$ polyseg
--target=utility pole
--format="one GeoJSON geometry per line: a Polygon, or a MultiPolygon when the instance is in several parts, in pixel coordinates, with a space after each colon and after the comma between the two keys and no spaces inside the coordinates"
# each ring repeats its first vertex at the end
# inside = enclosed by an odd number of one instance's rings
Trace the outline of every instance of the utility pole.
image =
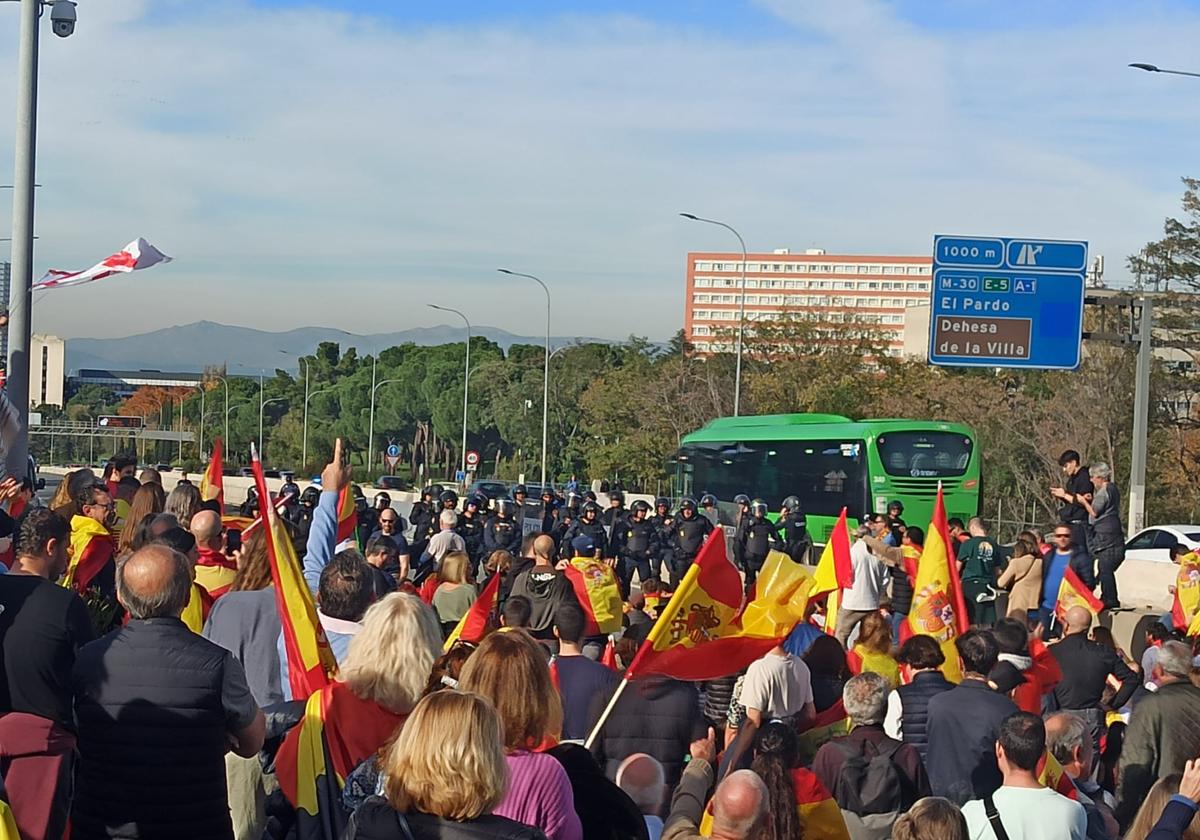
{"type": "Polygon", "coordinates": [[[1150,398],[1152,359],[1153,306],[1150,297],[1143,295],[1141,299],[1140,325],[1137,337],[1138,345],[1132,435],[1131,472],[1129,495],[1128,527],[1131,534],[1143,529],[1145,523],[1146,468],[1148,443],[1148,421],[1150,398]]]}

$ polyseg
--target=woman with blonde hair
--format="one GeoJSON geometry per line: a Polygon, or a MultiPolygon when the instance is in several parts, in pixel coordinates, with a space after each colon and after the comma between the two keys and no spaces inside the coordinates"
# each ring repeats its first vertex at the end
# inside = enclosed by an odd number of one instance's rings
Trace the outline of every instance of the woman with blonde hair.
{"type": "Polygon", "coordinates": [[[444,634],[448,635],[470,608],[477,598],[477,590],[472,582],[469,556],[464,552],[449,552],[443,559],[437,574],[439,583],[432,600],[432,606],[437,613],[444,634]]]}
{"type": "Polygon", "coordinates": [[[486,837],[502,840],[545,840],[542,831],[492,813],[505,794],[509,773],[502,747],[502,726],[496,710],[479,695],[448,689],[428,696],[417,704],[403,729],[381,755],[380,765],[386,776],[385,797],[371,796],[355,811],[345,836],[350,840],[446,840],[486,837]]]}
{"type": "Polygon", "coordinates": [[[338,803],[342,784],[357,765],[380,749],[403,723],[424,690],[430,670],[441,649],[441,635],[434,613],[415,596],[404,593],[392,593],[372,605],[364,616],[361,630],[352,640],[336,681],[308,696],[301,721],[287,733],[277,755],[276,770],[283,798],[294,812],[301,837],[307,829],[323,835],[320,825],[333,829],[332,838],[342,837],[348,815],[338,803]],[[324,756],[333,764],[317,777],[303,771],[324,756]]]}
{"type": "Polygon", "coordinates": [[[859,631],[859,635],[855,645],[847,654],[847,664],[851,674],[856,675],[865,671],[877,673],[888,680],[892,689],[899,687],[899,665],[892,653],[892,630],[890,620],[878,612],[872,612],[863,619],[859,631]]]}
{"type": "Polygon", "coordinates": [[[1031,536],[1020,536],[1014,544],[1011,560],[998,579],[998,586],[1009,591],[1009,596],[1007,617],[1017,619],[1028,625],[1030,614],[1040,609],[1043,580],[1043,558],[1040,550],[1031,536]]]}
{"type": "Polygon", "coordinates": [[[165,495],[161,486],[156,484],[142,484],[136,492],[131,503],[130,508],[118,541],[118,556],[134,550],[132,543],[145,516],[149,514],[157,514],[163,512],[165,503],[165,495]]]}
{"type": "Polygon", "coordinates": [[[179,483],[167,496],[164,507],[164,512],[175,514],[182,528],[189,530],[192,517],[199,509],[201,500],[199,490],[195,485],[179,483]]]}
{"type": "Polygon", "coordinates": [[[892,828],[892,840],[968,840],[968,827],[961,811],[955,804],[942,797],[926,797],[917,801],[909,811],[899,817],[892,828]]]}
{"type": "MultiPolygon", "coordinates": [[[[1124,840],[1146,840],[1157,826],[1168,804],[1176,794],[1181,794],[1182,774],[1172,774],[1156,781],[1143,801],[1127,832],[1124,836],[1124,840]]],[[[1181,833],[1173,835],[1184,840],[1200,840],[1200,820],[1194,816],[1181,833]]],[[[1195,790],[1184,792],[1184,796],[1195,796],[1195,790]]]]}
{"type": "Polygon", "coordinates": [[[541,829],[550,840],[582,840],[582,825],[573,803],[573,791],[566,772],[558,760],[542,751],[553,747],[560,736],[563,713],[558,693],[553,684],[543,648],[524,632],[490,633],[463,667],[459,682],[460,689],[481,694],[497,708],[502,724],[502,741],[510,776],[506,794],[494,813],[541,829]]]}

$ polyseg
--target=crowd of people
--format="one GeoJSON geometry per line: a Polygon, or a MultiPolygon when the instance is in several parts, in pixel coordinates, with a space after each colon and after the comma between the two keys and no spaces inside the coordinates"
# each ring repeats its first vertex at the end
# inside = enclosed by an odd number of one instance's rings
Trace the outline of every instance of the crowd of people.
{"type": "MultiPolygon", "coordinates": [[[[719,518],[716,498],[631,503],[610,491],[606,510],[586,494],[491,500],[427,487],[406,523],[386,495],[358,499],[353,534],[339,542],[341,493],[351,487],[349,470],[336,454],[316,486],[286,488],[277,500],[337,675],[308,695],[296,650],[319,642],[289,634],[276,585],[268,529],[251,522],[265,502],[253,493],[235,516],[186,480],[165,494],[160,475],[118,455],[100,477],[84,469],[66,477],[50,506],[39,506],[29,484],[1,483],[0,651],[5,675],[0,703],[1,838],[193,838],[614,840],[920,838],[924,840],[1161,840],[1200,837],[1200,690],[1192,647],[1176,627],[1154,623],[1141,661],[1132,660],[1086,606],[1054,611],[1064,567],[1093,573],[1108,607],[1118,604],[1110,575],[1120,561],[1102,521],[1116,494],[1102,465],[1084,473],[1100,480],[1084,489],[1078,454],[1066,464],[1065,514],[1048,547],[1031,531],[1005,551],[978,519],[950,524],[972,629],[954,638],[954,663],[933,636],[903,634],[925,534],[904,522],[902,505],[865,517],[850,546],[853,579],[832,615],[815,602],[789,635],[749,666],[697,683],[649,673],[619,686],[719,518]],[[481,613],[488,626],[470,635],[462,628],[481,613]]],[[[729,537],[749,595],[771,550],[803,562],[811,545],[800,502],[790,497],[776,523],[762,501],[739,496],[729,537]]]]}

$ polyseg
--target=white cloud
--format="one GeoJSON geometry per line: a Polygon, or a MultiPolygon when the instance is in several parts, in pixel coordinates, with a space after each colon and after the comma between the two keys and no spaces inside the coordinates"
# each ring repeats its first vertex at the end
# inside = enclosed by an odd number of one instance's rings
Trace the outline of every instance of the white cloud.
{"type": "MultiPolygon", "coordinates": [[[[733,246],[720,232],[678,220],[680,209],[723,218],[740,227],[752,248],[824,246],[832,251],[926,253],[937,231],[1089,238],[1114,273],[1175,208],[1199,114],[1200,89],[1182,79],[1140,74],[1123,66],[1132,59],[1187,64],[1200,31],[1196,15],[1170,7],[1109,9],[1071,25],[989,31],[926,29],[899,16],[897,5],[867,0],[772,0],[763,4],[780,21],[774,37],[744,41],[682,21],[675,28],[624,17],[569,17],[524,29],[500,25],[420,27],[313,9],[263,11],[240,2],[173,3],[162,0],[96,0],[80,4],[78,33],[67,41],[43,37],[39,162],[38,269],[81,267],[140,234],[179,259],[152,273],[45,296],[38,302],[35,326],[67,335],[117,335],[201,318],[278,329],[317,323],[364,333],[438,322],[424,302],[457,304],[477,321],[524,333],[540,330],[540,290],[494,273],[498,265],[540,274],[554,289],[555,333],[669,336],[681,324],[684,253],[733,246]]],[[[0,73],[0,116],[13,113],[13,75],[0,73]]],[[[11,161],[11,122],[0,122],[0,156],[11,161]]],[[[0,43],[0,67],[12,67],[14,38],[0,43]]]]}

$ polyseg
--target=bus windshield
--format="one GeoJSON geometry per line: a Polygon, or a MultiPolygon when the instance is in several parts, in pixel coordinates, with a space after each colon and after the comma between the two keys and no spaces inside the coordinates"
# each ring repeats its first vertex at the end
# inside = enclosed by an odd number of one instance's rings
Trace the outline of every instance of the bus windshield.
{"type": "Polygon", "coordinates": [[[797,495],[806,514],[837,516],[844,506],[852,518],[860,517],[867,510],[867,490],[864,442],[860,440],[834,440],[709,443],[686,444],[677,455],[681,492],[692,495],[709,492],[726,501],[741,493],[764,499],[773,511],[787,495],[797,495]]]}
{"type": "Polygon", "coordinates": [[[969,437],[951,432],[927,431],[899,431],[878,435],[876,442],[883,467],[890,476],[902,476],[938,478],[960,476],[965,473],[971,458],[973,443],[969,437]]]}

